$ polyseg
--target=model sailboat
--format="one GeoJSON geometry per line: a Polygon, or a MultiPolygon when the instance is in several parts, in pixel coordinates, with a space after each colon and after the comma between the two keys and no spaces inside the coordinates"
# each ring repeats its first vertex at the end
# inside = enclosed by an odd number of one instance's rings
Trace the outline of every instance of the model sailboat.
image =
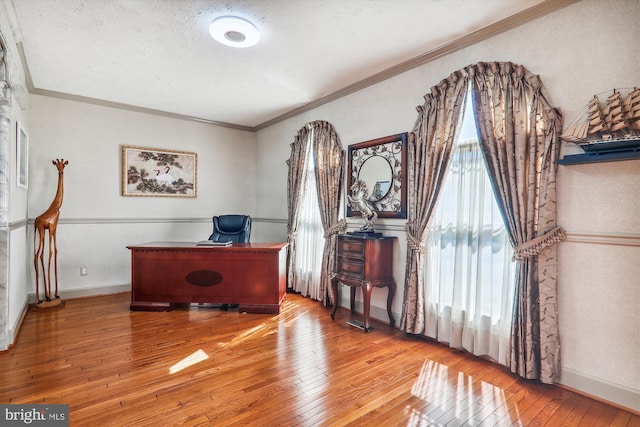
{"type": "Polygon", "coordinates": [[[614,89],[612,94],[607,98],[606,104],[602,107],[597,95],[591,99],[583,111],[567,128],[560,138],[565,141],[577,144],[587,152],[602,152],[640,150],[640,89],[634,88],[624,99],[619,90],[614,89]]]}

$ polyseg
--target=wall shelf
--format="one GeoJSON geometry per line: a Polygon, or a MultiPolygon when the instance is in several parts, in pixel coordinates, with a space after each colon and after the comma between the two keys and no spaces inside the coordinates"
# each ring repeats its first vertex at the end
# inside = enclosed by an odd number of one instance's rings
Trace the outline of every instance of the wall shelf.
{"type": "Polygon", "coordinates": [[[634,149],[634,150],[611,152],[601,152],[597,153],[593,152],[589,153],[571,155],[567,155],[558,160],[558,164],[565,165],[583,164],[587,163],[606,162],[640,159],[640,149],[634,149]]]}

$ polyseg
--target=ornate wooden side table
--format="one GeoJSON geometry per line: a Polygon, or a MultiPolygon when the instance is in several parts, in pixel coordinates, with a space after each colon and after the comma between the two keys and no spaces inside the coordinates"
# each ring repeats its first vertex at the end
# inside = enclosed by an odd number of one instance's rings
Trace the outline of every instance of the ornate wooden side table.
{"type": "Polygon", "coordinates": [[[364,321],[363,331],[367,332],[371,329],[370,324],[370,303],[372,288],[377,287],[388,287],[387,308],[390,324],[393,328],[395,323],[391,309],[396,287],[392,272],[393,262],[393,243],[396,238],[383,236],[379,233],[349,233],[338,236],[337,249],[337,262],[336,271],[331,280],[331,284],[333,292],[333,307],[330,318],[334,319],[338,304],[338,281],[350,287],[350,308],[353,313],[355,306],[355,293],[357,288],[361,287],[363,291],[364,321]]]}

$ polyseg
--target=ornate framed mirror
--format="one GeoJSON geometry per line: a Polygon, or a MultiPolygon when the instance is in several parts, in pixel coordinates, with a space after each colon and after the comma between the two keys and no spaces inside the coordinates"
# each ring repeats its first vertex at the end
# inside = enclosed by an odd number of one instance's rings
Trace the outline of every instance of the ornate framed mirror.
{"type": "MultiPolygon", "coordinates": [[[[355,184],[364,183],[367,192],[365,197],[370,206],[374,209],[380,218],[407,218],[406,189],[406,172],[405,168],[407,148],[407,133],[402,133],[355,144],[348,146],[348,164],[347,191],[350,195],[355,184]]],[[[360,212],[353,210],[348,204],[347,209],[347,217],[360,216],[360,212]]]]}

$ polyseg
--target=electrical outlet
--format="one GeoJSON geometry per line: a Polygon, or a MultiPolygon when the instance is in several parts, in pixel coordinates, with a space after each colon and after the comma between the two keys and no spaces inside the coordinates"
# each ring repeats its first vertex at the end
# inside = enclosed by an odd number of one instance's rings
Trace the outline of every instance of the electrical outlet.
{"type": "Polygon", "coordinates": [[[87,269],[88,268],[84,266],[80,268],[80,275],[83,276],[87,276],[88,274],[87,269]]]}

